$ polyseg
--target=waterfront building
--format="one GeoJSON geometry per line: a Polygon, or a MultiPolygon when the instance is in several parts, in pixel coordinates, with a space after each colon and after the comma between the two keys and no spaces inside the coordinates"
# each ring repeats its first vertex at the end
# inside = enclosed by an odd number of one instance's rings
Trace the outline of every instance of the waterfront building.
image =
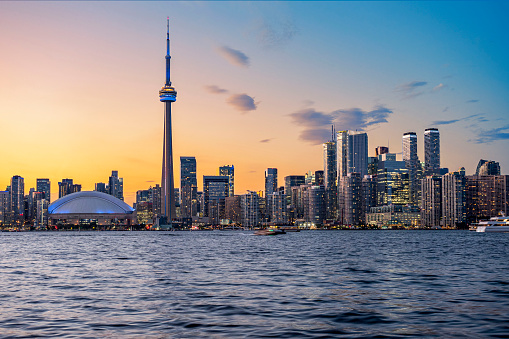
{"type": "Polygon", "coordinates": [[[224,215],[225,199],[228,195],[229,183],[229,176],[203,176],[203,190],[204,210],[203,208],[204,217],[209,217],[212,225],[218,225],[221,218],[224,219],[224,215]]]}
{"type": "Polygon", "coordinates": [[[0,191],[0,226],[5,226],[10,225],[10,222],[9,218],[10,214],[10,192],[6,190],[7,191],[0,191]]]}
{"type": "Polygon", "coordinates": [[[500,170],[500,166],[498,162],[493,161],[489,160],[485,160],[481,159],[478,164],[475,175],[479,176],[494,175],[499,175],[501,174],[500,170]]]}
{"type": "Polygon", "coordinates": [[[228,176],[229,178],[229,183],[228,196],[232,198],[235,194],[234,183],[234,166],[232,165],[226,165],[219,167],[219,175],[222,176],[228,176]]]}
{"type": "Polygon", "coordinates": [[[46,199],[49,204],[51,201],[51,187],[50,180],[45,178],[38,178],[40,179],[36,179],[36,191],[39,192],[43,193],[43,197],[42,198],[46,199]]]}
{"type": "Polygon", "coordinates": [[[362,178],[360,173],[353,172],[348,174],[340,179],[338,199],[339,201],[338,217],[341,224],[346,225],[356,226],[361,224],[364,218],[362,216],[362,178]]]}
{"type": "Polygon", "coordinates": [[[49,219],[49,223],[59,228],[71,225],[76,226],[87,226],[92,227],[97,226],[107,226],[111,227],[131,225],[134,217],[134,211],[131,207],[121,200],[111,195],[95,191],[82,191],[74,193],[68,194],[52,203],[48,207],[49,219]]]}
{"type": "Polygon", "coordinates": [[[415,132],[408,132],[404,133],[402,141],[402,158],[404,162],[405,160],[405,165],[408,170],[410,195],[409,196],[411,204],[417,204],[419,200],[420,184],[419,172],[422,171],[422,168],[418,158],[417,149],[417,136],[415,132]]]}
{"type": "Polygon", "coordinates": [[[322,225],[326,218],[325,199],[325,190],[324,186],[302,185],[301,188],[301,196],[305,221],[309,222],[315,225],[315,226],[322,225]]]}
{"type": "Polygon", "coordinates": [[[25,220],[25,211],[24,196],[25,198],[24,189],[24,179],[20,176],[16,175],[11,178],[10,193],[9,197],[10,197],[9,205],[10,207],[10,221],[13,226],[22,226],[25,220]]]}
{"type": "Polygon", "coordinates": [[[367,222],[366,217],[366,213],[369,213],[370,209],[377,206],[377,179],[376,175],[365,175],[362,179],[362,194],[361,199],[362,203],[361,214],[361,224],[366,224],[367,222]]]}
{"type": "Polygon", "coordinates": [[[336,154],[337,150],[335,141],[330,141],[323,144],[323,151],[324,173],[324,179],[326,206],[326,218],[332,220],[336,219],[337,215],[337,159],[336,154]]]}
{"type": "Polygon", "coordinates": [[[367,133],[350,131],[338,131],[336,139],[336,146],[338,186],[341,177],[345,176],[349,173],[360,173],[362,177],[367,174],[368,162],[368,138],[367,133]]]}
{"type": "Polygon", "coordinates": [[[291,188],[297,186],[304,185],[305,183],[305,176],[301,175],[293,175],[289,176],[285,176],[285,186],[284,190],[285,194],[289,197],[291,196],[291,188]]]}
{"type": "Polygon", "coordinates": [[[136,205],[137,205],[144,202],[152,202],[151,199],[151,194],[150,189],[146,189],[148,190],[138,190],[136,193],[136,205]]]}
{"type": "Polygon", "coordinates": [[[195,157],[184,157],[180,156],[180,190],[181,194],[180,198],[181,204],[181,216],[185,218],[190,218],[197,215],[197,176],[196,174],[197,170],[197,166],[195,157]]]}
{"type": "Polygon", "coordinates": [[[474,175],[470,176],[466,176],[466,206],[467,222],[471,223],[476,221],[488,219],[503,213],[509,216],[509,175],[487,175],[483,176],[474,175]]]}
{"type": "Polygon", "coordinates": [[[443,176],[442,177],[442,226],[447,227],[457,227],[466,224],[466,186],[465,169],[463,167],[458,171],[449,173],[443,176]]]}
{"type": "Polygon", "coordinates": [[[225,218],[230,220],[231,223],[238,225],[242,223],[241,214],[241,196],[239,195],[233,195],[235,196],[230,196],[225,198],[225,218]]]}
{"type": "Polygon", "coordinates": [[[433,175],[421,179],[421,225],[424,227],[437,227],[441,225],[442,211],[442,176],[433,175]]]}
{"type": "Polygon", "coordinates": [[[123,191],[123,178],[119,178],[118,175],[118,171],[114,170],[109,178],[108,190],[108,194],[112,195],[118,199],[123,201],[124,200],[123,191]]]}
{"type": "Polygon", "coordinates": [[[168,17],[167,26],[166,53],[165,59],[166,63],[166,72],[165,83],[159,92],[160,101],[164,103],[164,127],[163,150],[162,175],[161,186],[162,190],[161,203],[161,215],[167,220],[161,220],[162,224],[171,225],[171,221],[176,218],[176,208],[174,190],[173,158],[172,137],[171,110],[171,103],[176,101],[177,93],[170,80],[170,62],[171,58],[170,53],[169,24],[169,19],[168,17]]]}
{"type": "Polygon", "coordinates": [[[401,228],[415,228],[419,226],[420,220],[420,211],[419,207],[411,205],[387,205],[383,206],[372,207],[366,217],[368,226],[384,229],[401,228]]]}
{"type": "Polygon", "coordinates": [[[136,203],[136,223],[139,224],[152,224],[154,216],[152,203],[148,201],[141,201],[136,203]]]}
{"type": "Polygon", "coordinates": [[[424,133],[424,151],[425,155],[424,170],[424,176],[439,175],[440,173],[440,135],[438,129],[434,128],[427,128],[424,133]]]}
{"type": "Polygon", "coordinates": [[[272,224],[276,224],[283,225],[288,223],[287,206],[286,197],[283,192],[276,192],[266,196],[268,202],[268,206],[270,206],[270,220],[272,224]]]}
{"type": "Polygon", "coordinates": [[[49,216],[48,208],[50,203],[48,200],[43,198],[36,201],[36,218],[34,224],[34,226],[39,228],[46,227],[48,226],[49,216]]]}
{"type": "Polygon", "coordinates": [[[379,206],[395,204],[402,205],[410,204],[409,179],[408,168],[407,170],[405,162],[396,160],[396,154],[391,153],[387,153],[379,156],[377,180],[377,205],[379,206]]]}
{"type": "Polygon", "coordinates": [[[158,217],[162,215],[161,208],[162,210],[162,187],[158,184],[156,184],[155,187],[150,187],[149,190],[151,198],[150,200],[152,203],[153,213],[154,217],[158,217]]]}
{"type": "Polygon", "coordinates": [[[249,192],[241,196],[241,220],[242,226],[248,228],[252,228],[257,227],[260,223],[259,196],[257,192],[253,191],[247,191],[249,192]]]}

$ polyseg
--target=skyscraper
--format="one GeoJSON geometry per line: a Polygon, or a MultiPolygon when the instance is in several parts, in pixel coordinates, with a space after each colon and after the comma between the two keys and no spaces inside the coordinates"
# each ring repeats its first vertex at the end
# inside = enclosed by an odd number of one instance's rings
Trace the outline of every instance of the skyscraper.
{"type": "Polygon", "coordinates": [[[219,168],[219,175],[222,176],[228,176],[229,178],[229,191],[228,196],[232,198],[235,194],[234,189],[234,166],[232,165],[225,165],[220,167],[219,168]]]}
{"type": "Polygon", "coordinates": [[[10,213],[11,217],[10,219],[13,225],[23,225],[24,221],[24,178],[17,175],[11,178],[10,193],[10,213]]]}
{"type": "Polygon", "coordinates": [[[48,203],[52,202],[51,201],[51,189],[50,180],[48,179],[36,179],[36,191],[39,192],[43,193],[43,199],[47,200],[48,203]]]}
{"type": "Polygon", "coordinates": [[[436,175],[440,175],[440,135],[438,129],[434,128],[427,128],[424,133],[424,149],[425,157],[424,174],[425,176],[436,175]]]}
{"type": "Polygon", "coordinates": [[[335,141],[330,141],[323,144],[324,177],[324,181],[326,202],[326,219],[336,219],[337,203],[337,161],[336,154],[337,150],[335,141]]]}
{"type": "Polygon", "coordinates": [[[265,194],[266,196],[273,193],[277,192],[277,187],[278,182],[277,173],[277,168],[268,168],[265,172],[265,194]]]}
{"type": "Polygon", "coordinates": [[[485,160],[481,159],[478,164],[475,175],[481,176],[488,175],[499,175],[501,174],[500,169],[500,164],[497,162],[489,160],[485,160]]]}
{"type": "Polygon", "coordinates": [[[421,192],[422,196],[421,201],[421,226],[428,227],[436,227],[441,225],[442,209],[442,177],[434,175],[435,176],[428,176],[422,179],[421,180],[421,192]]]}
{"type": "Polygon", "coordinates": [[[368,138],[366,133],[350,131],[341,131],[337,133],[336,144],[337,152],[336,150],[337,162],[337,178],[338,185],[340,179],[350,173],[360,173],[362,177],[367,174],[368,164],[368,138]]]}
{"type": "Polygon", "coordinates": [[[442,225],[448,227],[456,227],[459,225],[466,223],[466,186],[465,169],[462,168],[458,171],[449,173],[443,176],[442,177],[442,225]]]}
{"type": "Polygon", "coordinates": [[[195,157],[180,157],[180,167],[181,172],[180,176],[181,180],[180,186],[181,202],[181,215],[185,218],[189,218],[197,215],[197,178],[196,174],[197,168],[196,161],[195,157]]]}
{"type": "Polygon", "coordinates": [[[109,194],[123,201],[124,200],[123,193],[123,178],[119,178],[118,175],[118,171],[112,171],[112,173],[110,177],[109,176],[108,194],[109,194]]]}
{"type": "Polygon", "coordinates": [[[351,225],[355,226],[361,224],[363,220],[362,213],[362,178],[358,172],[352,172],[341,178],[339,185],[339,192],[338,196],[339,206],[338,213],[340,222],[344,225],[351,225]]]}
{"type": "Polygon", "coordinates": [[[164,103],[165,112],[164,125],[163,153],[162,170],[162,180],[161,184],[162,188],[162,214],[166,219],[165,223],[170,225],[172,219],[176,218],[176,212],[174,190],[173,162],[172,143],[171,109],[171,103],[176,101],[176,97],[177,93],[174,87],[171,86],[170,75],[170,59],[169,20],[168,16],[167,23],[167,53],[165,57],[166,63],[166,73],[165,84],[159,92],[160,101],[164,103]]]}
{"type": "Polygon", "coordinates": [[[409,196],[411,204],[418,204],[419,198],[420,186],[420,182],[419,173],[420,173],[419,169],[422,168],[418,158],[417,149],[417,136],[415,132],[408,132],[404,134],[402,140],[402,158],[408,171],[409,177],[409,184],[410,194],[409,196]]]}
{"type": "Polygon", "coordinates": [[[58,183],[59,189],[59,198],[61,198],[64,196],[81,190],[81,185],[73,184],[73,179],[62,179],[62,181],[58,183]]]}
{"type": "Polygon", "coordinates": [[[211,223],[215,225],[219,224],[219,220],[223,218],[225,210],[225,199],[228,195],[228,189],[229,177],[225,176],[203,176],[203,196],[204,204],[203,212],[205,217],[210,217],[211,223]]]}

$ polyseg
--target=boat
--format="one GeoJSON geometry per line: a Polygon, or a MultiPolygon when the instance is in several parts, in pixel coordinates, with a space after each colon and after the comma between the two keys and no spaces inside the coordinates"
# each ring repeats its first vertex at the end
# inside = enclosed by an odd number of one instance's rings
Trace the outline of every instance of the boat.
{"type": "Polygon", "coordinates": [[[283,234],[287,233],[283,230],[271,228],[267,228],[269,229],[263,229],[255,231],[254,235],[275,235],[283,234]]]}
{"type": "Polygon", "coordinates": [[[469,229],[471,230],[475,229],[476,232],[509,232],[509,217],[504,215],[500,216],[492,217],[489,220],[481,221],[476,224],[470,226],[469,229]]]}

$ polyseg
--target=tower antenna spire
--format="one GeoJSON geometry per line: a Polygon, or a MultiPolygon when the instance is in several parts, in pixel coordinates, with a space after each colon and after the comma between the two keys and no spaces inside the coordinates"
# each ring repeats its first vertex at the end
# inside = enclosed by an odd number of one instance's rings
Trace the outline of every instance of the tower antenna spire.
{"type": "Polygon", "coordinates": [[[170,48],[169,29],[169,15],[167,18],[167,53],[165,59],[166,57],[166,78],[165,85],[167,86],[171,86],[170,75],[170,58],[171,60],[170,52],[170,48]]]}

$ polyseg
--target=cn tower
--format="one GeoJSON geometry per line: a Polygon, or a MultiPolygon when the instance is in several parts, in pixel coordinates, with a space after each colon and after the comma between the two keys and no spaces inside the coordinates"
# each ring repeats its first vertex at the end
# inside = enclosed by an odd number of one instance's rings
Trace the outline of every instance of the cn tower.
{"type": "Polygon", "coordinates": [[[162,180],[161,184],[162,190],[162,197],[161,201],[163,206],[161,210],[162,216],[166,218],[165,225],[171,225],[171,221],[176,218],[175,203],[173,164],[172,141],[171,112],[171,103],[176,101],[176,92],[175,88],[171,86],[170,75],[170,59],[169,20],[169,16],[167,19],[167,52],[165,57],[166,61],[166,80],[164,85],[159,92],[160,101],[164,103],[165,114],[164,121],[163,159],[162,162],[162,180]]]}

